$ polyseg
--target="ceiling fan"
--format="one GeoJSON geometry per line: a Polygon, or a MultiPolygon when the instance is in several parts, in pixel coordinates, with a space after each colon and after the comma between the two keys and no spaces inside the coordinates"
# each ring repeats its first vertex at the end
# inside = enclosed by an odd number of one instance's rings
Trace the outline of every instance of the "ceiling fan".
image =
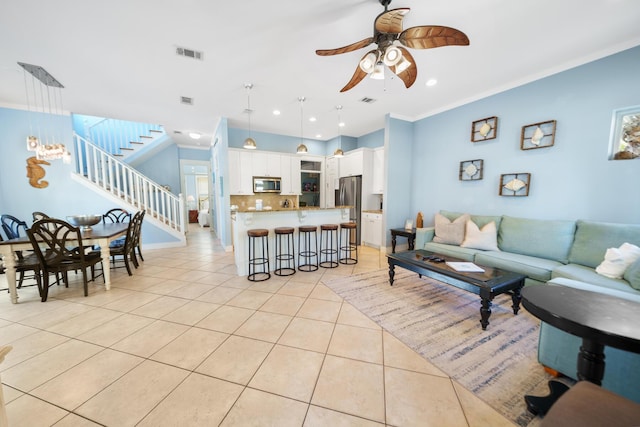
{"type": "Polygon", "coordinates": [[[323,50],[316,50],[316,55],[325,56],[341,54],[361,49],[375,43],[378,47],[368,52],[363,56],[350,81],[339,92],[344,92],[354,87],[368,75],[375,79],[383,79],[385,65],[402,80],[407,88],[413,85],[417,76],[417,68],[414,58],[404,46],[417,49],[426,49],[454,45],[464,46],[469,45],[469,40],[465,33],[453,28],[444,26],[418,26],[409,28],[403,31],[402,26],[404,16],[409,12],[410,8],[387,9],[392,0],[379,0],[380,4],[384,6],[385,11],[378,15],[374,22],[374,32],[373,36],[340,48],[323,50]]]}

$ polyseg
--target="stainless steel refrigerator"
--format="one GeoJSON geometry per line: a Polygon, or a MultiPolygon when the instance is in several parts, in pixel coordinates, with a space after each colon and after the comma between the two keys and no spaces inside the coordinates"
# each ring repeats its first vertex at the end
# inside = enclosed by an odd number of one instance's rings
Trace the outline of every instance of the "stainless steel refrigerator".
{"type": "Polygon", "coordinates": [[[362,176],[353,176],[351,177],[343,177],[339,179],[339,188],[336,192],[336,205],[345,206],[351,206],[349,217],[349,221],[357,223],[355,234],[351,236],[352,241],[355,239],[356,244],[360,245],[361,241],[361,211],[362,189],[362,176]]]}

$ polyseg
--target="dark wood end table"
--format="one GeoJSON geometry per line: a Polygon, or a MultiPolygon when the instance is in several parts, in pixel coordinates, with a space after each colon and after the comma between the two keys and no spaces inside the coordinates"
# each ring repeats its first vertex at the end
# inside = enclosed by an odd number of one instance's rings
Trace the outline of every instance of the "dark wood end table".
{"type": "Polygon", "coordinates": [[[390,230],[392,241],[392,253],[395,253],[396,243],[396,237],[399,236],[406,237],[408,240],[408,247],[410,251],[414,250],[414,244],[416,236],[416,228],[409,230],[402,228],[395,228],[390,230]]]}
{"type": "MultiPolygon", "coordinates": [[[[580,381],[584,380],[600,385],[604,374],[605,367],[604,346],[609,346],[636,353],[640,353],[640,312],[640,303],[604,294],[569,287],[548,284],[528,287],[522,290],[522,304],[529,312],[541,320],[566,332],[582,338],[582,342],[577,362],[577,376],[580,381]]],[[[543,397],[525,396],[529,411],[535,414],[544,414],[567,388],[562,384],[552,380],[549,385],[551,394],[543,397]]]]}

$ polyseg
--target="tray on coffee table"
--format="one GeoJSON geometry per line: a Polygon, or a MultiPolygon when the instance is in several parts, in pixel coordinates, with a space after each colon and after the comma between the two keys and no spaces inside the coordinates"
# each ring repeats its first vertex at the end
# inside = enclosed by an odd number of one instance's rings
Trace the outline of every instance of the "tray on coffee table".
{"type": "Polygon", "coordinates": [[[481,302],[480,312],[482,329],[486,330],[491,312],[492,301],[495,296],[507,293],[511,295],[514,315],[519,312],[521,297],[520,292],[523,286],[526,276],[505,270],[475,264],[484,270],[483,272],[471,272],[457,271],[446,263],[451,262],[466,262],[464,260],[423,250],[417,250],[397,253],[387,254],[389,269],[389,283],[393,285],[396,265],[417,273],[420,277],[423,275],[467,291],[480,296],[481,302]]]}

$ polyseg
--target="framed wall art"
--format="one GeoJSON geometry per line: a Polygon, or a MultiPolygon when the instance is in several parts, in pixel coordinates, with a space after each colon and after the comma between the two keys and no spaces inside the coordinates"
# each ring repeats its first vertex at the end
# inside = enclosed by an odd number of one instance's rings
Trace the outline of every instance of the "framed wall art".
{"type": "Polygon", "coordinates": [[[509,173],[507,174],[501,174],[500,181],[499,196],[525,197],[528,196],[529,192],[531,175],[530,173],[509,173]]]}
{"type": "Polygon", "coordinates": [[[610,139],[609,156],[609,160],[622,160],[640,158],[640,105],[636,106],[615,110],[613,114],[610,139]]]}
{"type": "Polygon", "coordinates": [[[464,181],[480,180],[483,179],[483,159],[477,159],[475,160],[469,160],[460,162],[459,176],[459,180],[464,181]]]}
{"type": "Polygon", "coordinates": [[[543,122],[527,125],[522,127],[521,136],[521,144],[520,148],[523,150],[542,148],[549,147],[554,145],[556,126],[556,121],[554,120],[543,122]]]}
{"type": "Polygon", "coordinates": [[[475,121],[472,123],[471,136],[471,141],[474,142],[487,141],[485,140],[495,139],[497,135],[498,117],[494,116],[475,121]]]}

